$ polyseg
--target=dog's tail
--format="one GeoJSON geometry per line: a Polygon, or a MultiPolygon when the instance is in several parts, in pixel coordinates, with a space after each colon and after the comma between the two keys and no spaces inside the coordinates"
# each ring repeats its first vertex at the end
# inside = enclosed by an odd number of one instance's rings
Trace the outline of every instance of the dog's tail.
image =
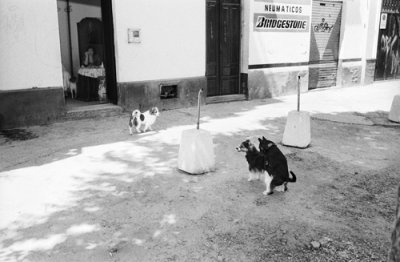
{"type": "Polygon", "coordinates": [[[290,173],[292,176],[292,178],[290,178],[289,177],[288,182],[296,182],[296,176],[295,175],[291,170],[290,173]]]}
{"type": "Polygon", "coordinates": [[[132,113],[131,117],[130,118],[130,125],[131,127],[134,126],[136,127],[138,124],[138,118],[140,117],[141,113],[139,110],[134,110],[132,113]]]}
{"type": "Polygon", "coordinates": [[[137,117],[142,113],[140,111],[136,109],[137,110],[133,110],[132,115],[133,118],[137,117]]]}

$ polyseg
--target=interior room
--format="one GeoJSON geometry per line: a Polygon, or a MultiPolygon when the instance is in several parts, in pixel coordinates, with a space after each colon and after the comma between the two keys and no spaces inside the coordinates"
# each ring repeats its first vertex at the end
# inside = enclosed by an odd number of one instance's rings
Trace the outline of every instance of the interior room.
{"type": "Polygon", "coordinates": [[[67,110],[76,107],[104,103],[108,103],[106,83],[105,55],[104,54],[104,25],[103,25],[101,0],[57,0],[59,26],[60,34],[60,42],[62,59],[64,92],[66,101],[67,110]]]}

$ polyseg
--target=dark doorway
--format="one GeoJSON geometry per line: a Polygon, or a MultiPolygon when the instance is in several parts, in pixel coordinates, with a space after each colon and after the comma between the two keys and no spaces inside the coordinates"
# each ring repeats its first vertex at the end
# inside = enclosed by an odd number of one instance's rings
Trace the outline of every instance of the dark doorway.
{"type": "Polygon", "coordinates": [[[101,0],[102,8],[102,14],[104,26],[104,37],[105,35],[104,41],[105,53],[104,51],[105,57],[105,67],[107,74],[107,93],[109,101],[114,104],[118,103],[117,83],[116,76],[115,56],[114,35],[114,30],[112,10],[112,0],[101,0]]]}
{"type": "MultiPolygon", "coordinates": [[[[378,40],[377,49],[377,54],[375,70],[375,80],[379,80],[398,79],[400,75],[400,14],[394,13],[395,11],[393,9],[392,13],[381,13],[381,20],[378,40]],[[385,22],[381,21],[384,20],[385,22]]],[[[400,10],[400,2],[398,7],[400,10]]],[[[388,4],[385,1],[384,4],[388,4]]]]}
{"type": "Polygon", "coordinates": [[[241,94],[240,85],[240,31],[241,19],[240,15],[241,11],[240,4],[240,0],[207,0],[206,17],[206,46],[207,52],[206,65],[207,87],[207,96],[216,96],[237,94],[241,94]]]}
{"type": "Polygon", "coordinates": [[[102,103],[110,103],[117,104],[118,99],[116,80],[115,57],[113,22],[111,0],[57,0],[60,34],[61,49],[63,69],[64,87],[67,109],[68,110],[84,106],[102,103]]]}

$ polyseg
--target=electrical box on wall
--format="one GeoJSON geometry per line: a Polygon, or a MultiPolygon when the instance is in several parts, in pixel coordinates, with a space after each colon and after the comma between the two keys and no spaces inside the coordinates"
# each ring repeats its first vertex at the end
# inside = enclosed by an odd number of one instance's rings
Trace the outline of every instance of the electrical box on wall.
{"type": "Polygon", "coordinates": [[[136,28],[137,29],[128,29],[128,43],[140,43],[141,41],[141,30],[136,28]]]}

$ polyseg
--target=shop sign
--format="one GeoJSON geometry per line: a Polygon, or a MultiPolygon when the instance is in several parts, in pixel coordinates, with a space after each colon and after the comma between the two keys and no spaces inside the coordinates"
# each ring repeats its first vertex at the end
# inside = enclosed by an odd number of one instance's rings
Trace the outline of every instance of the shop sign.
{"type": "Polygon", "coordinates": [[[254,27],[254,31],[261,32],[309,32],[309,26],[311,10],[311,0],[255,0],[254,27]]]}
{"type": "Polygon", "coordinates": [[[276,15],[268,14],[254,14],[254,31],[259,31],[282,32],[309,32],[309,17],[303,16],[302,17],[296,16],[282,16],[277,17],[276,15]]]}

